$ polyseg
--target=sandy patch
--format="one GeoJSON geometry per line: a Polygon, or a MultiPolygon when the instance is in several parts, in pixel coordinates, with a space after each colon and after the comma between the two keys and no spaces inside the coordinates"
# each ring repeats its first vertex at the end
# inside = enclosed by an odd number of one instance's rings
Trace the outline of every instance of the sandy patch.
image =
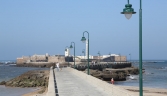
{"type": "Polygon", "coordinates": [[[47,88],[45,88],[39,87],[41,88],[36,88],[38,89],[32,92],[28,93],[27,93],[21,96],[46,96],[47,90],[47,88]]]}
{"type": "MultiPolygon", "coordinates": [[[[143,96],[167,96],[167,89],[155,88],[153,88],[143,87],[143,96]]],[[[121,88],[125,89],[133,94],[133,95],[138,96],[139,96],[139,87],[127,86],[118,86],[121,88]]]]}

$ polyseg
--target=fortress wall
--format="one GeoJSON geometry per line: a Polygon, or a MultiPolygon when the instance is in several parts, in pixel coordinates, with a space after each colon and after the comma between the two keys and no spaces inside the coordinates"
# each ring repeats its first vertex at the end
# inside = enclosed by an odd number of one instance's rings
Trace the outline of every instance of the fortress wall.
{"type": "Polygon", "coordinates": [[[63,56],[51,56],[49,57],[48,58],[48,62],[52,62],[56,63],[57,62],[65,62],[65,57],[63,56]]]}
{"type": "Polygon", "coordinates": [[[24,56],[20,58],[17,58],[16,63],[17,64],[23,64],[27,62],[29,59],[30,61],[30,57],[24,56]]]}

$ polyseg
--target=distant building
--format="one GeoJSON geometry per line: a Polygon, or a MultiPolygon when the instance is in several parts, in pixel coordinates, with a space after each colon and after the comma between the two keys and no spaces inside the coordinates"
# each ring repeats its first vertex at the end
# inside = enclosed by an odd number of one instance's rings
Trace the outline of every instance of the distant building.
{"type": "Polygon", "coordinates": [[[54,56],[49,56],[48,58],[48,62],[54,63],[58,62],[63,63],[61,62],[65,62],[65,56],[63,55],[52,55],[54,56]]]}
{"type": "Polygon", "coordinates": [[[65,50],[65,57],[70,56],[70,50],[71,49],[67,48],[65,50]]]}
{"type": "Polygon", "coordinates": [[[28,56],[22,56],[21,58],[17,58],[17,59],[16,63],[19,64],[24,64],[28,61],[30,61],[30,57],[28,56]]]}
{"type": "Polygon", "coordinates": [[[59,63],[65,62],[65,56],[63,55],[55,55],[51,56],[47,54],[45,55],[40,55],[34,54],[36,55],[28,56],[22,56],[21,58],[17,58],[17,64],[24,64],[32,62],[48,62],[52,63],[61,62],[59,63]]]}
{"type": "Polygon", "coordinates": [[[113,56],[107,56],[109,57],[104,56],[106,57],[102,59],[102,61],[107,62],[126,62],[127,60],[126,56],[122,56],[117,55],[113,56]]]}
{"type": "MultiPolygon", "coordinates": [[[[86,62],[87,60],[87,56],[70,56],[70,52],[69,48],[66,48],[65,51],[65,55],[55,55],[51,56],[47,53],[44,55],[37,55],[37,54],[30,56],[22,56],[21,58],[17,58],[17,64],[24,64],[32,62],[45,62],[52,63],[61,62],[59,63],[68,62],[74,62],[74,57],[75,59],[75,61],[78,62],[86,62]]],[[[89,59],[90,63],[91,61],[106,62],[126,62],[127,60],[126,56],[123,56],[115,54],[108,54],[110,55],[105,55],[93,56],[89,55],[89,59]]]]}
{"type": "MultiPolygon", "coordinates": [[[[76,58],[85,59],[87,59],[87,56],[76,56],[76,58]]],[[[93,59],[93,56],[89,55],[89,59],[93,59]]]]}
{"type": "Polygon", "coordinates": [[[34,54],[36,55],[32,55],[30,58],[30,61],[33,62],[48,62],[47,57],[48,53],[47,55],[40,55],[34,54]]]}
{"type": "Polygon", "coordinates": [[[126,56],[111,56],[111,57],[114,62],[126,62],[127,60],[126,56]]]}

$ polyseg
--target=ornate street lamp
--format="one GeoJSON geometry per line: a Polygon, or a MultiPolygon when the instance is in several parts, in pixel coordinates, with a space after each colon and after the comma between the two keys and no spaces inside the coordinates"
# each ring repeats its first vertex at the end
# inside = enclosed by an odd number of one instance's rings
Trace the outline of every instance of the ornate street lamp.
{"type": "Polygon", "coordinates": [[[123,12],[120,13],[123,14],[124,14],[127,19],[130,19],[132,15],[133,14],[137,13],[133,11],[135,10],[133,9],[131,4],[129,4],[129,0],[128,0],[128,4],[126,4],[124,10],[123,8],[123,12]]]}
{"type": "MultiPolygon", "coordinates": [[[[142,0],[140,0],[140,4],[139,15],[139,84],[140,96],[143,96],[143,83],[142,79],[143,81],[142,70],[142,0]]],[[[129,4],[129,0],[128,0],[128,4],[126,4],[124,10],[123,8],[123,12],[121,12],[121,14],[125,14],[126,18],[129,19],[131,18],[132,14],[135,14],[136,12],[135,13],[133,8],[131,8],[132,6],[133,5],[129,4]]]]}
{"type": "Polygon", "coordinates": [[[75,68],[75,43],[73,42],[72,41],[70,47],[71,49],[74,48],[74,70],[75,68]],[[74,47],[71,45],[74,44],[74,47]]]}
{"type": "Polygon", "coordinates": [[[84,33],[86,32],[88,35],[88,40],[87,38],[88,45],[87,49],[88,47],[87,51],[88,49],[87,58],[87,63],[88,63],[87,67],[88,67],[87,73],[89,76],[89,33],[86,31],[85,31],[83,32],[83,36],[81,40],[83,42],[87,41],[86,40],[85,36],[84,38],[84,33]]]}

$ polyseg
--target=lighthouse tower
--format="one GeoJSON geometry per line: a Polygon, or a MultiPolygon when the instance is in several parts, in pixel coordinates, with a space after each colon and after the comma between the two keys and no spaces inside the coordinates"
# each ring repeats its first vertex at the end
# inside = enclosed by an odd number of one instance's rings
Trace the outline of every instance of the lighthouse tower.
{"type": "Polygon", "coordinates": [[[69,48],[66,48],[65,51],[65,57],[70,56],[70,52],[69,48]]]}

